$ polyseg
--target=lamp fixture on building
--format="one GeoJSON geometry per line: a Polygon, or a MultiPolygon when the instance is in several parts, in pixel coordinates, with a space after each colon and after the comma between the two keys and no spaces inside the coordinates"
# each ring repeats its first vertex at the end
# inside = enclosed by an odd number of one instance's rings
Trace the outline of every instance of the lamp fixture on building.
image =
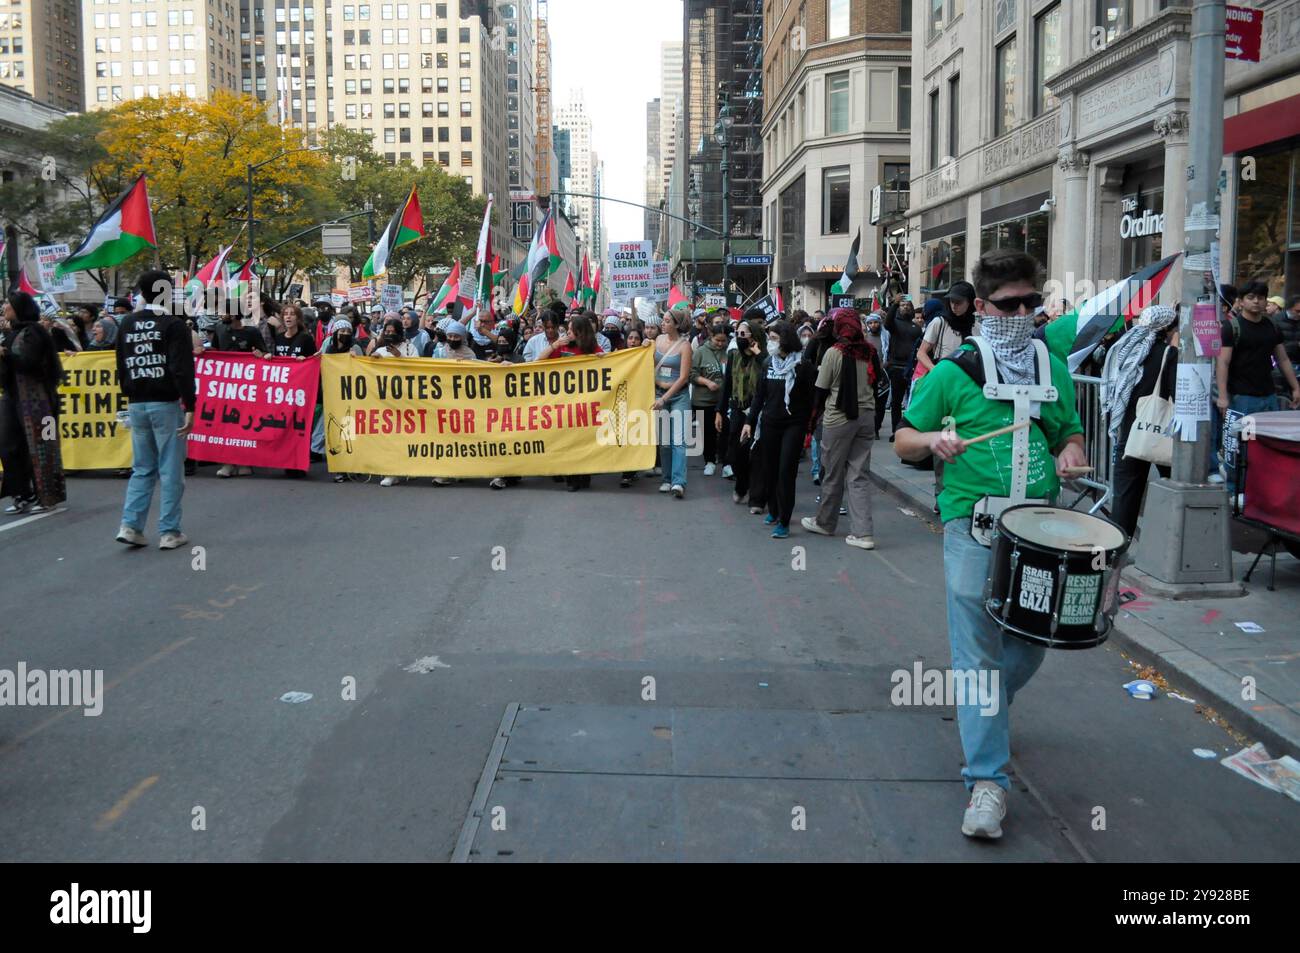
{"type": "Polygon", "coordinates": [[[1039,212],[1045,213],[1049,213],[1054,210],[1056,203],[1055,197],[1049,195],[1038,209],[1039,212]]]}

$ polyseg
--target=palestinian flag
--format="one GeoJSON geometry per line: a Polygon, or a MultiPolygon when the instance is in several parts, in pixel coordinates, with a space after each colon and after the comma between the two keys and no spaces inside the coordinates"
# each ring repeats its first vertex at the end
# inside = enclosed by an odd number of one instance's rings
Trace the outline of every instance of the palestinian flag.
{"type": "Polygon", "coordinates": [[[459,289],[460,279],[460,263],[456,260],[451,271],[436,294],[431,300],[427,309],[430,313],[450,310],[450,305],[459,289]]]}
{"type": "Polygon", "coordinates": [[[232,298],[239,298],[250,291],[254,279],[253,260],[248,260],[239,269],[227,278],[227,295],[232,298]]]}
{"type": "Polygon", "coordinates": [[[558,270],[562,260],[560,253],[553,210],[548,209],[531,242],[526,262],[525,270],[531,280],[530,284],[534,285],[558,270]]]}
{"type": "Polygon", "coordinates": [[[593,299],[598,296],[600,291],[602,280],[601,268],[598,266],[595,270],[592,280],[591,291],[593,299]]]}
{"type": "Polygon", "coordinates": [[[494,256],[492,250],[490,223],[493,204],[493,196],[489,195],[480,231],[476,255],[476,266],[478,270],[478,283],[475,293],[475,301],[490,302],[491,296],[494,256]]]}
{"type": "Polygon", "coordinates": [[[517,316],[522,315],[527,308],[531,289],[531,282],[527,273],[523,273],[519,277],[518,281],[516,285],[515,294],[512,306],[512,312],[517,316]]]}
{"type": "Polygon", "coordinates": [[[1181,253],[1176,253],[1140,270],[1090,299],[1046,326],[1045,335],[1049,350],[1068,364],[1073,374],[1094,351],[1104,336],[1110,333],[1122,333],[1126,327],[1144,308],[1153,303],[1181,253]]]}
{"type": "Polygon", "coordinates": [[[561,296],[566,305],[573,306],[575,295],[577,291],[573,274],[571,270],[567,274],[566,282],[563,290],[561,296]]]}
{"type": "Polygon", "coordinates": [[[20,269],[15,286],[16,290],[21,291],[37,299],[42,293],[33,287],[26,275],[25,269],[20,269]]]}
{"type": "Polygon", "coordinates": [[[594,303],[596,296],[596,292],[591,275],[587,255],[584,253],[582,265],[582,273],[581,284],[579,290],[579,298],[580,302],[590,302],[594,303]]]}
{"type": "Polygon", "coordinates": [[[226,260],[233,246],[220,249],[217,255],[199,270],[186,286],[187,293],[191,295],[197,294],[201,295],[203,290],[220,280],[224,282],[226,278],[226,271],[225,266],[226,260]]]}
{"type": "Polygon", "coordinates": [[[393,251],[425,236],[424,223],[416,189],[413,185],[407,200],[397,210],[377,242],[370,256],[363,267],[362,276],[363,281],[387,275],[389,261],[393,251]]]}
{"type": "Polygon", "coordinates": [[[670,290],[667,306],[668,310],[672,310],[683,307],[690,308],[690,299],[674,285],[670,290]]]}
{"type": "Polygon", "coordinates": [[[83,241],[70,255],[56,266],[55,276],[59,277],[70,272],[117,266],[147,247],[156,247],[156,238],[144,174],[136,182],[111,203],[83,241]]]}
{"type": "Polygon", "coordinates": [[[503,264],[498,255],[493,255],[491,272],[492,274],[492,282],[493,286],[502,284],[508,273],[508,270],[502,268],[503,264]]]}
{"type": "Polygon", "coordinates": [[[832,285],[830,292],[833,295],[845,295],[849,293],[852,284],[858,273],[857,262],[857,257],[860,245],[860,229],[859,229],[849,251],[847,261],[842,276],[839,281],[832,285]]]}

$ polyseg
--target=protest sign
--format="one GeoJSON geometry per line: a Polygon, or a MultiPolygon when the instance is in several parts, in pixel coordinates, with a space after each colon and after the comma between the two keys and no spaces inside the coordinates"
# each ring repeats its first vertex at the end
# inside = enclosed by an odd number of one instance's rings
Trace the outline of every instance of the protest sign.
{"type": "Polygon", "coordinates": [[[34,251],[42,290],[48,294],[74,293],[77,289],[76,274],[71,273],[55,278],[55,267],[70,255],[70,250],[66,243],[35,247],[34,251]]]}
{"type": "Polygon", "coordinates": [[[60,407],[59,420],[60,446],[64,468],[68,470],[123,469],[132,466],[131,432],[118,420],[117,413],[127,410],[128,400],[119,388],[115,351],[108,350],[61,355],[63,374],[58,390],[60,407]]]}
{"type": "Polygon", "coordinates": [[[671,266],[668,261],[654,260],[652,264],[652,293],[648,296],[656,301],[667,301],[671,288],[671,266]]]}
{"type": "Polygon", "coordinates": [[[383,286],[381,293],[381,304],[385,311],[399,311],[403,305],[403,286],[391,284],[387,284],[383,286]]]}
{"type": "Polygon", "coordinates": [[[368,284],[361,284],[351,285],[348,290],[348,302],[355,303],[374,300],[374,290],[372,286],[368,284]]]}
{"type": "Polygon", "coordinates": [[[765,324],[772,323],[782,317],[781,303],[774,294],[769,294],[753,303],[750,308],[760,310],[763,314],[763,320],[765,324]]]}
{"type": "Polygon", "coordinates": [[[652,243],[648,241],[612,242],[608,245],[609,260],[609,286],[611,298],[628,301],[637,296],[653,297],[654,275],[652,257],[652,243]]]}
{"type": "Polygon", "coordinates": [[[633,471],[654,466],[658,420],[653,413],[653,348],[636,348],[598,357],[573,357],[519,365],[499,365],[476,362],[324,355],[322,365],[327,458],[330,471],[392,475],[460,477],[568,475],[633,471]]]}
{"type": "Polygon", "coordinates": [[[291,358],[263,359],[231,352],[220,352],[219,356],[204,356],[196,361],[197,402],[194,427],[188,438],[189,458],[226,464],[304,470],[309,466],[310,437],[320,375],[319,359],[298,360],[291,358]]]}

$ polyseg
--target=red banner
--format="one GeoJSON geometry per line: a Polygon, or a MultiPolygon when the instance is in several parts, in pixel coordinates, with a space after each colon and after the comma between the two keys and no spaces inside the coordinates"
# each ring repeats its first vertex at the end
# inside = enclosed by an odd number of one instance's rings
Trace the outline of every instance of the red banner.
{"type": "Polygon", "coordinates": [[[320,358],[262,358],[231,352],[214,352],[195,361],[198,395],[194,425],[188,439],[189,458],[233,465],[305,470],[309,467],[310,439],[320,377],[320,358]]]}

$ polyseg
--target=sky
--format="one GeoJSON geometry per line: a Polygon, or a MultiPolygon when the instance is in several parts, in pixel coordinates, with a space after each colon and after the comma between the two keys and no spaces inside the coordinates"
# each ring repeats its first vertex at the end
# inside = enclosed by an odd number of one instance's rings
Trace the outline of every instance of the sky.
{"type": "MultiPolygon", "coordinates": [[[[683,38],[682,0],[548,0],[548,25],[552,43],[552,111],[571,100],[571,90],[580,90],[593,125],[593,147],[605,165],[605,182],[602,194],[639,203],[645,202],[646,103],[660,95],[660,42],[683,38]]],[[[608,202],[601,208],[607,241],[641,240],[645,228],[642,209],[608,202]]]]}

